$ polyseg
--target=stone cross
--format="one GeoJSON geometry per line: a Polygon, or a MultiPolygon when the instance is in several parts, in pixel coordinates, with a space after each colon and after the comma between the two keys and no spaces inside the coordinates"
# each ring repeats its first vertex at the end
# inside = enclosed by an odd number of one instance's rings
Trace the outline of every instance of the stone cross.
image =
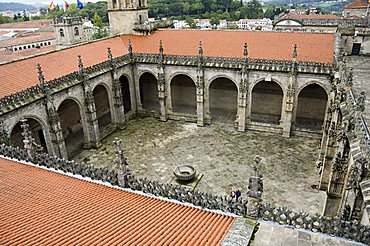
{"type": "Polygon", "coordinates": [[[254,159],[253,166],[253,175],[249,178],[249,182],[247,195],[248,195],[247,215],[248,217],[256,219],[259,215],[259,210],[262,199],[261,199],[263,191],[263,185],[262,176],[260,173],[261,162],[262,158],[258,156],[257,155],[254,159]]]}
{"type": "Polygon", "coordinates": [[[122,187],[126,187],[127,185],[127,169],[126,165],[127,165],[126,159],[123,154],[122,144],[122,140],[115,138],[115,139],[113,142],[113,143],[115,147],[115,151],[116,159],[115,158],[117,172],[118,180],[119,185],[122,187]]]}
{"type": "Polygon", "coordinates": [[[257,155],[258,156],[255,156],[253,164],[254,175],[252,176],[257,177],[262,177],[262,175],[260,173],[261,162],[262,158],[257,155]]]}

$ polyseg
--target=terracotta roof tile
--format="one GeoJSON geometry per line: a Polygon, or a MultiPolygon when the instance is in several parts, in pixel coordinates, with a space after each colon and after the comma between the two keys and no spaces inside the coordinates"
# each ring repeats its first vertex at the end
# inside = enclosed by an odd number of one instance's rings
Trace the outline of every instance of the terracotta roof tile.
{"type": "Polygon", "coordinates": [[[292,60],[293,45],[297,43],[298,49],[298,60],[302,60],[318,62],[326,62],[333,63],[334,41],[334,34],[328,34],[287,33],[275,32],[259,32],[237,31],[192,30],[162,30],[147,36],[139,36],[127,35],[121,36],[127,46],[128,39],[131,39],[134,52],[151,53],[158,53],[159,45],[159,40],[162,40],[165,53],[169,54],[188,55],[198,55],[198,49],[199,41],[202,40],[203,44],[204,55],[209,56],[242,57],[244,43],[248,41],[248,50],[251,58],[286,60],[292,60]]]}
{"type": "Polygon", "coordinates": [[[1,216],[0,225],[0,240],[2,245],[160,245],[219,245],[234,221],[234,217],[214,213],[196,208],[136,194],[81,180],[0,158],[0,205],[0,212],[1,216]]]}
{"type": "Polygon", "coordinates": [[[329,15],[311,14],[309,15],[305,14],[299,15],[301,14],[286,14],[281,18],[284,19],[290,19],[307,20],[326,20],[341,19],[341,17],[336,15],[329,15]]]}
{"type": "Polygon", "coordinates": [[[81,54],[85,66],[87,67],[101,62],[107,60],[107,48],[111,47],[113,56],[116,57],[127,53],[127,49],[120,38],[116,37],[82,45],[45,54],[27,59],[22,60],[1,65],[0,70],[1,77],[0,82],[0,98],[5,96],[38,84],[37,63],[41,64],[46,80],[50,80],[70,73],[78,70],[77,56],[81,54]]]}
{"type": "Polygon", "coordinates": [[[343,8],[347,9],[358,8],[367,8],[368,4],[361,0],[356,0],[351,3],[343,7],[343,8]]]}
{"type": "Polygon", "coordinates": [[[38,32],[27,35],[20,37],[3,40],[0,41],[0,47],[5,47],[15,45],[23,44],[27,44],[35,42],[49,40],[56,39],[54,32],[38,32]]]}
{"type": "Polygon", "coordinates": [[[46,80],[50,80],[70,73],[77,70],[77,56],[82,55],[83,61],[85,66],[90,66],[101,62],[107,59],[107,48],[111,47],[114,57],[122,55],[127,53],[127,47],[128,39],[132,40],[134,52],[151,53],[158,53],[159,40],[162,40],[166,54],[191,55],[197,55],[199,41],[203,40],[204,55],[209,56],[242,57],[244,42],[248,42],[250,58],[286,60],[292,59],[293,44],[298,44],[298,60],[332,63],[334,50],[334,34],[281,33],[275,32],[220,31],[178,30],[160,30],[148,36],[135,36],[125,35],[66,49],[27,59],[2,65],[0,67],[0,73],[2,77],[0,80],[0,98],[5,96],[38,84],[36,65],[40,63],[43,69],[46,80]]]}
{"type": "Polygon", "coordinates": [[[53,21],[50,19],[45,19],[41,20],[36,20],[20,22],[16,22],[0,24],[0,29],[7,29],[26,28],[43,28],[51,26],[53,21]]]}

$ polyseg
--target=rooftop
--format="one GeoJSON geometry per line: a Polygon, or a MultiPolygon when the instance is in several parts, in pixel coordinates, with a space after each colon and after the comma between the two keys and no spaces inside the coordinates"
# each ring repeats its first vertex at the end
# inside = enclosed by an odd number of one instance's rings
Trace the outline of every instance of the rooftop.
{"type": "Polygon", "coordinates": [[[34,48],[18,51],[10,51],[12,50],[0,52],[0,63],[12,61],[26,57],[33,56],[44,53],[50,51],[54,50],[56,49],[56,45],[47,45],[49,46],[45,46],[38,48],[34,48]]]}
{"type": "Polygon", "coordinates": [[[341,19],[341,17],[336,15],[329,15],[311,14],[310,15],[304,14],[284,14],[281,19],[290,19],[307,20],[332,20],[341,19]]]}
{"type": "Polygon", "coordinates": [[[289,33],[267,32],[225,31],[175,30],[161,30],[155,32],[148,36],[141,36],[125,35],[121,37],[114,37],[69,48],[6,64],[0,66],[0,73],[3,77],[1,81],[0,94],[0,98],[5,96],[25,89],[38,84],[37,63],[40,63],[44,72],[46,81],[65,75],[78,70],[77,61],[77,56],[81,54],[85,67],[90,66],[101,62],[107,60],[107,48],[111,47],[114,58],[127,53],[127,48],[128,40],[131,39],[134,52],[141,53],[158,53],[159,40],[163,41],[164,50],[166,54],[185,55],[198,55],[199,40],[203,41],[204,56],[242,57],[244,43],[248,41],[249,53],[251,58],[284,60],[292,60],[293,45],[297,43],[298,49],[297,61],[306,61],[332,63],[334,50],[334,34],[326,34],[289,33]],[[16,85],[13,81],[17,81],[16,85]]]}
{"type": "Polygon", "coordinates": [[[51,26],[52,22],[52,20],[50,19],[44,19],[42,20],[34,20],[21,22],[17,22],[0,24],[0,29],[9,29],[26,28],[45,28],[51,26]]]}
{"type": "Polygon", "coordinates": [[[343,7],[345,9],[350,9],[363,8],[367,8],[368,4],[365,2],[361,0],[356,0],[351,3],[343,7]]]}
{"type": "Polygon", "coordinates": [[[23,44],[27,44],[35,42],[44,41],[54,39],[56,38],[54,32],[35,32],[28,35],[23,36],[0,41],[0,47],[5,47],[23,44]]]}
{"type": "Polygon", "coordinates": [[[233,217],[202,210],[197,208],[141,195],[82,180],[23,164],[0,158],[0,196],[1,210],[0,232],[2,244],[7,245],[98,245],[163,245],[171,243],[175,245],[219,245],[235,220],[233,217]]]}

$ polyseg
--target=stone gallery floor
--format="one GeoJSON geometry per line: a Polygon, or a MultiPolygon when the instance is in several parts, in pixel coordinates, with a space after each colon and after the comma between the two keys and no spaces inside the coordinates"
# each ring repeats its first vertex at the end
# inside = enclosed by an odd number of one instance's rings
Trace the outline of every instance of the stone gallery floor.
{"type": "Polygon", "coordinates": [[[130,121],[125,130],[117,131],[103,140],[103,146],[98,149],[85,150],[74,158],[78,162],[84,161],[92,165],[113,167],[115,156],[112,141],[117,137],[122,140],[129,167],[137,177],[144,177],[159,180],[165,183],[173,181],[173,170],[178,165],[189,164],[195,167],[203,176],[196,189],[220,195],[228,195],[232,189],[239,188],[242,192],[242,197],[246,197],[248,179],[252,172],[252,165],[254,157],[258,155],[262,157],[262,171],[264,183],[264,192],[263,197],[264,201],[312,213],[322,213],[325,193],[311,187],[318,184],[319,176],[315,166],[315,161],[317,157],[319,148],[319,140],[295,137],[288,139],[272,134],[257,132],[249,132],[241,133],[236,131],[231,127],[213,125],[205,127],[199,127],[191,123],[181,124],[175,121],[161,122],[152,118],[146,118],[130,121]]]}
{"type": "Polygon", "coordinates": [[[250,245],[253,246],[351,246],[364,246],[364,244],[359,243],[341,238],[337,238],[329,236],[324,234],[318,233],[313,233],[309,231],[293,229],[288,227],[282,226],[278,224],[264,221],[260,221],[258,231],[255,233],[254,238],[250,245]]]}

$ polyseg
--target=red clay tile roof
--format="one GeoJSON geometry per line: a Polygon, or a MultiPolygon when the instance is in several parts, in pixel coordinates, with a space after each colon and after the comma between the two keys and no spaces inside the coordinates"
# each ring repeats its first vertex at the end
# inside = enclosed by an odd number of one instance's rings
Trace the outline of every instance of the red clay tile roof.
{"type": "Polygon", "coordinates": [[[120,56],[127,53],[127,49],[119,37],[116,37],[91,43],[57,51],[26,59],[1,65],[0,66],[0,72],[1,76],[0,81],[0,98],[5,96],[25,89],[38,84],[37,63],[40,63],[47,81],[70,73],[78,70],[78,65],[77,56],[81,55],[85,66],[87,67],[101,62],[107,60],[107,48],[110,47],[114,57],[120,56]]]}
{"type": "Polygon", "coordinates": [[[332,63],[334,51],[334,34],[311,34],[303,33],[259,32],[237,31],[191,30],[162,30],[147,36],[143,36],[123,35],[122,38],[127,46],[128,39],[131,39],[134,52],[158,53],[159,47],[159,40],[162,40],[165,53],[169,54],[190,55],[198,55],[198,49],[199,41],[202,40],[203,44],[204,55],[209,56],[242,57],[244,43],[248,41],[248,50],[250,58],[286,60],[292,60],[293,45],[297,43],[298,49],[298,60],[302,60],[318,62],[332,63]]]}
{"type": "Polygon", "coordinates": [[[281,18],[284,19],[290,19],[307,20],[330,20],[341,19],[341,17],[336,15],[328,15],[310,14],[311,15],[303,14],[302,15],[296,14],[286,14],[281,18]]]}
{"type": "Polygon", "coordinates": [[[14,45],[25,44],[36,42],[49,40],[56,39],[54,32],[36,32],[28,35],[23,36],[0,41],[0,47],[6,47],[14,45]]]}
{"type": "Polygon", "coordinates": [[[188,206],[148,197],[73,178],[38,168],[18,163],[0,158],[0,241],[2,245],[161,245],[219,245],[234,221],[234,217],[218,214],[188,206]]]}
{"type": "Polygon", "coordinates": [[[356,0],[351,3],[343,7],[343,8],[347,9],[358,8],[367,8],[368,4],[361,0],[356,0]]]}
{"type": "Polygon", "coordinates": [[[0,66],[0,73],[2,76],[0,80],[0,98],[5,96],[38,84],[38,80],[36,67],[37,63],[41,64],[46,80],[50,80],[70,73],[77,70],[77,55],[82,55],[83,61],[85,66],[90,66],[101,62],[107,59],[107,48],[111,47],[114,57],[122,55],[127,53],[127,47],[128,39],[132,40],[134,52],[139,52],[158,53],[159,40],[163,41],[164,49],[166,54],[190,55],[197,55],[199,41],[203,40],[204,55],[209,56],[242,57],[244,42],[248,42],[250,58],[286,60],[292,60],[293,45],[298,44],[298,60],[332,63],[334,50],[334,34],[281,33],[275,32],[220,31],[180,30],[162,30],[155,32],[148,36],[135,36],[125,35],[121,37],[116,37],[71,48],[7,64],[0,66]]]}
{"type": "Polygon", "coordinates": [[[7,29],[26,28],[43,28],[51,26],[53,21],[50,19],[45,19],[41,20],[36,20],[21,22],[17,22],[0,24],[0,29],[7,29]]]}
{"type": "MultiPolygon", "coordinates": [[[[50,51],[54,50],[56,49],[56,45],[52,45],[48,46],[44,46],[39,48],[33,48],[20,51],[15,51],[17,52],[11,51],[0,51],[0,63],[4,62],[8,62],[14,60],[30,56],[32,56],[44,53],[50,51]]],[[[1,85],[1,81],[0,79],[0,83],[1,85]]]]}

